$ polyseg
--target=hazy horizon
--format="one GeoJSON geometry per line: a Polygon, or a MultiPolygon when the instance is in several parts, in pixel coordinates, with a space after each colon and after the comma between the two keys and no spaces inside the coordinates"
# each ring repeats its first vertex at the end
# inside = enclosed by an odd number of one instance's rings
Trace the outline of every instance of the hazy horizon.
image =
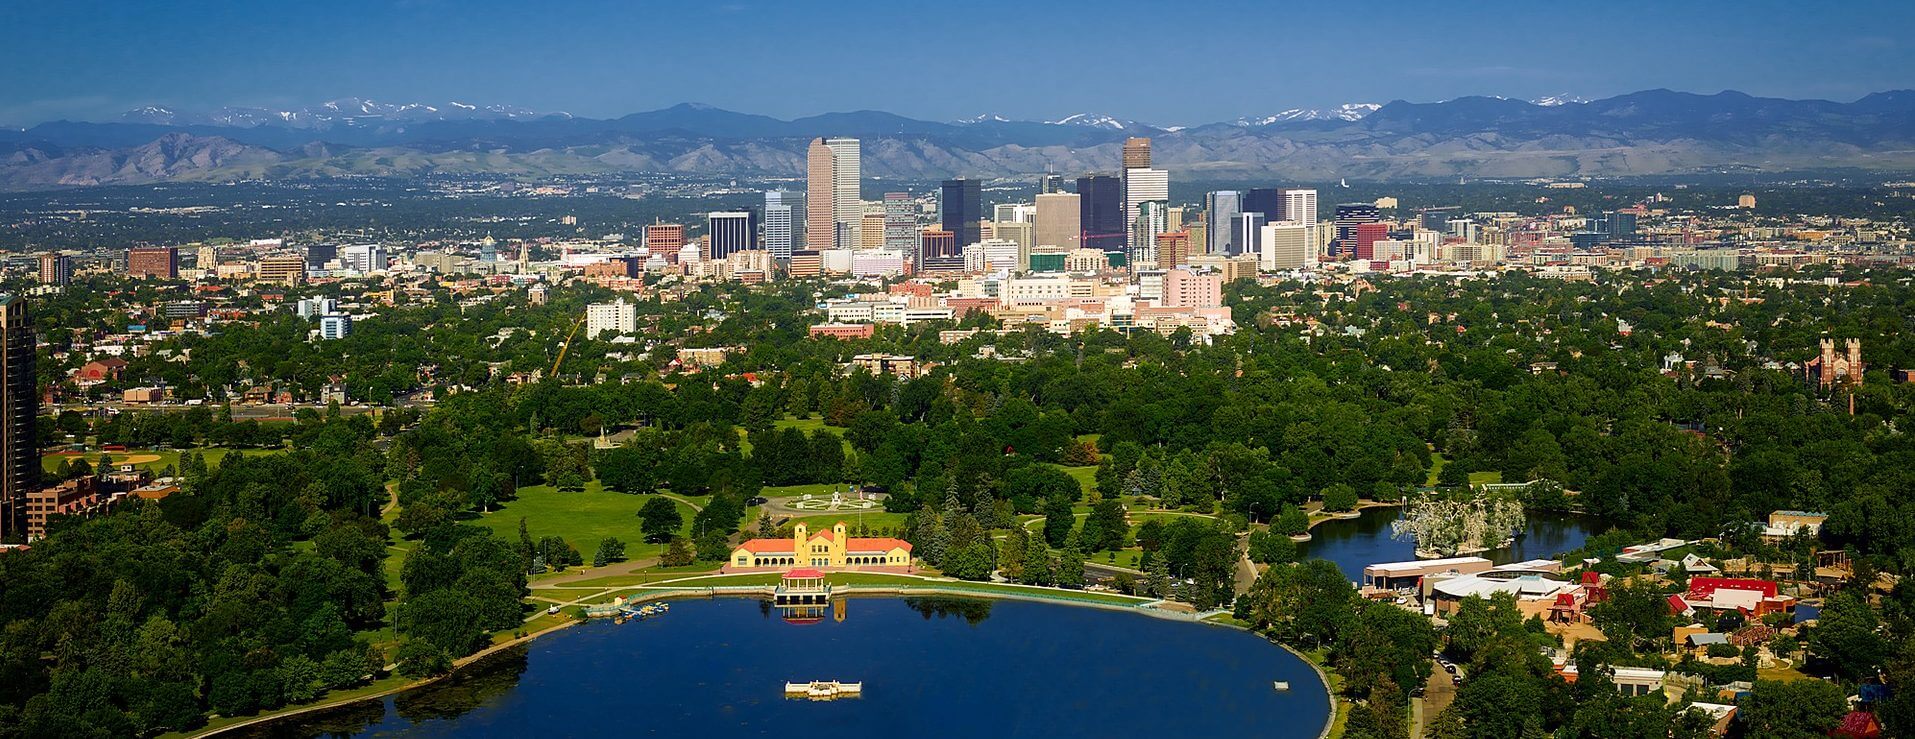
{"type": "Polygon", "coordinates": [[[1113,2],[1090,9],[986,0],[944,13],[878,2],[672,4],[593,1],[537,6],[493,0],[362,0],[323,5],[274,6],[199,0],[157,5],[82,1],[0,7],[0,22],[24,32],[0,50],[11,83],[0,91],[0,124],[24,126],[52,120],[109,120],[140,106],[297,108],[350,96],[395,102],[500,104],[602,119],[689,102],[786,119],[869,108],[927,120],[953,120],[987,113],[1034,121],[1092,112],[1161,125],[1188,125],[1347,103],[1430,102],[1476,95],[1531,99],[1563,94],[1594,99],[1659,87],[1707,94],[1730,89],[1758,96],[1850,101],[1872,92],[1915,87],[1915,44],[1889,29],[1915,27],[1915,5],[1871,1],[1846,4],[1837,12],[1804,13],[1799,2],[1705,3],[1676,7],[1630,2],[1594,9],[1496,3],[1462,5],[1435,16],[1426,5],[1384,2],[1363,8],[1282,4],[1113,2]],[[1800,41],[1774,42],[1778,27],[1800,41]]]}

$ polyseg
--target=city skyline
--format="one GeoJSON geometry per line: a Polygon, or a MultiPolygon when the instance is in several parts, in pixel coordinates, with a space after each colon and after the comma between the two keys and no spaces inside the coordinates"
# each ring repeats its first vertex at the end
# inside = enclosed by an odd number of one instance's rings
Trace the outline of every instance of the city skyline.
{"type": "MultiPolygon", "coordinates": [[[[95,2],[9,8],[0,13],[11,27],[36,29],[0,52],[15,84],[0,92],[0,123],[22,126],[55,119],[103,120],[144,105],[289,108],[350,96],[406,102],[458,101],[607,118],[689,101],[788,118],[836,110],[879,108],[928,120],[953,120],[985,114],[1048,121],[1079,113],[1107,114],[1163,125],[1180,125],[1359,102],[1434,101],[1479,94],[1529,99],[1566,94],[1590,99],[1657,87],[1709,93],[1729,88],[1759,96],[1851,100],[1870,92],[1915,87],[1915,47],[1886,29],[1915,23],[1915,7],[1873,2],[1849,5],[1846,13],[1801,14],[1799,6],[1772,2],[1668,7],[1619,2],[1593,17],[1644,21],[1629,26],[1631,55],[1615,55],[1613,35],[1548,32],[1594,19],[1580,10],[1508,5],[1476,6],[1433,17],[1404,4],[1361,14],[1328,7],[1267,7],[1220,3],[1182,9],[1192,17],[1231,17],[1213,29],[1215,43],[1157,48],[1112,76],[1094,64],[1046,65],[1012,49],[1048,48],[1058,60],[1110,55],[1133,17],[1165,9],[1126,2],[1094,16],[1076,17],[1069,8],[1021,7],[992,34],[969,34],[875,3],[843,3],[828,14],[792,5],[740,3],[687,7],[639,7],[577,2],[559,10],[483,2],[452,6],[433,0],[349,3],[350,8],[288,7],[237,8],[214,2],[93,12],[95,2]],[[1379,42],[1350,54],[1343,33],[1270,35],[1275,27],[1368,30],[1379,40],[1424,38],[1437,43],[1379,42]],[[872,41],[864,44],[805,44],[830,31],[872,41]],[[1520,32],[1527,44],[1448,43],[1520,32]],[[943,54],[947,41],[974,49],[957,65],[943,54]],[[1777,44],[1766,35],[1785,24],[1802,43],[1777,44]],[[1263,67],[1323,70],[1314,74],[1249,75],[1263,67]],[[647,28],[670,25],[683,31],[630,40],[647,28]],[[1083,31],[1061,36],[1046,31],[1067,22],[1083,31]],[[1189,74],[1197,69],[1242,70],[1244,74],[1189,74]],[[1041,75],[1064,84],[1019,85],[1041,75]]],[[[988,3],[974,8],[982,18],[1013,10],[988,3]]]]}

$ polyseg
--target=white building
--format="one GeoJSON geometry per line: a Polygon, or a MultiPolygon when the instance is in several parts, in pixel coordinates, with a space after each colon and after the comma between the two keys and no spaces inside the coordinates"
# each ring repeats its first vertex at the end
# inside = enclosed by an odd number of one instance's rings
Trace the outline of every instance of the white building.
{"type": "Polygon", "coordinates": [[[838,238],[836,244],[843,248],[854,247],[861,243],[863,204],[860,193],[861,183],[861,143],[859,139],[838,137],[825,139],[823,143],[831,152],[834,163],[831,194],[838,238]]]}
{"type": "Polygon", "coordinates": [[[299,300],[296,306],[297,313],[302,319],[313,320],[321,317],[338,313],[337,300],[330,297],[317,296],[299,300]]]}
{"type": "Polygon", "coordinates": [[[1027,223],[1034,222],[1036,213],[1036,206],[1031,203],[1005,203],[995,205],[993,211],[993,221],[1000,223],[1027,223]]]}
{"type": "Polygon", "coordinates": [[[1311,244],[1311,228],[1307,225],[1292,221],[1281,221],[1264,225],[1261,237],[1262,249],[1259,254],[1259,268],[1268,271],[1298,271],[1313,270],[1317,265],[1317,256],[1311,244]]]}
{"type": "Polygon", "coordinates": [[[1284,200],[1284,209],[1283,213],[1285,220],[1292,221],[1307,226],[1316,225],[1318,221],[1317,191],[1313,189],[1284,189],[1282,193],[1284,200]]]}
{"type": "MultiPolygon", "coordinates": [[[[1169,198],[1168,172],[1160,169],[1144,168],[1134,168],[1125,170],[1124,187],[1125,208],[1124,213],[1124,224],[1133,224],[1137,222],[1140,204],[1151,201],[1167,202],[1169,198]]],[[[1129,244],[1133,253],[1142,245],[1133,242],[1129,244]]]]}
{"type": "Polygon", "coordinates": [[[865,249],[852,252],[850,270],[852,275],[862,278],[874,277],[881,278],[901,275],[904,270],[904,254],[886,249],[865,249]]]}
{"type": "Polygon", "coordinates": [[[774,259],[787,260],[791,257],[795,240],[793,194],[782,190],[772,190],[765,193],[765,212],[763,224],[765,250],[769,252],[774,259]]]}
{"type": "Polygon", "coordinates": [[[346,270],[367,274],[386,270],[389,265],[389,255],[384,246],[375,244],[341,246],[337,252],[337,257],[342,267],[346,270]]]}
{"type": "Polygon", "coordinates": [[[589,304],[587,308],[586,325],[586,334],[588,338],[596,338],[606,331],[610,331],[616,335],[628,335],[636,333],[636,305],[628,303],[622,297],[610,303],[589,304]]]}
{"type": "Polygon", "coordinates": [[[347,337],[351,332],[351,318],[346,315],[335,314],[321,316],[319,320],[319,337],[323,340],[332,340],[347,337]]]}
{"type": "Polygon", "coordinates": [[[1020,271],[1023,265],[1028,263],[1028,252],[1016,241],[1005,239],[992,238],[964,247],[965,270],[971,272],[996,271],[1020,271]]]}

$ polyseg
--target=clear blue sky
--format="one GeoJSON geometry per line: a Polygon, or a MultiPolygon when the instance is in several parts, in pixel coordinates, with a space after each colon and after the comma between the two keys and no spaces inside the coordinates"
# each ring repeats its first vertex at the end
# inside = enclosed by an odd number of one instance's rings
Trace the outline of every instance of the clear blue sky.
{"type": "Polygon", "coordinates": [[[1093,110],[1165,125],[1198,123],[1343,102],[1432,101],[1473,94],[1531,98],[1560,93],[1597,97],[1650,88],[1849,100],[1873,91],[1915,87],[1915,7],[1909,0],[1689,2],[1287,2],[969,0],[644,2],[541,0],[0,0],[0,123],[20,125],[58,118],[105,119],[144,103],[197,108],[225,105],[294,106],[354,95],[385,101],[503,103],[603,118],[690,101],[787,118],[836,110],[881,109],[921,118],[950,119],[988,112],[1035,120],[1093,110]]]}

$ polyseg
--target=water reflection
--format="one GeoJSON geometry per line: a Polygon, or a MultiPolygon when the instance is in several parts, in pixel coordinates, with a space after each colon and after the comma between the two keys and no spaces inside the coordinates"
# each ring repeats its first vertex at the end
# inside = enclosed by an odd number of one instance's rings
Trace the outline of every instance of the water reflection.
{"type": "MultiPolygon", "coordinates": [[[[1402,515],[1399,507],[1367,508],[1357,518],[1326,521],[1311,529],[1313,539],[1300,545],[1300,556],[1326,559],[1336,564],[1345,575],[1355,579],[1368,564],[1416,560],[1413,541],[1392,539],[1391,524],[1402,515]]],[[[1479,554],[1499,564],[1541,558],[1550,558],[1580,548],[1591,535],[1603,530],[1598,521],[1585,516],[1537,511],[1528,514],[1524,532],[1511,546],[1479,554]]]]}
{"type": "Polygon", "coordinates": [[[527,648],[523,645],[502,651],[430,685],[400,693],[386,700],[370,700],[249,727],[229,735],[259,739],[322,737],[344,738],[362,734],[371,727],[386,722],[388,704],[396,715],[413,724],[436,720],[451,720],[496,702],[516,688],[529,663],[527,648]]]}
{"type": "Polygon", "coordinates": [[[1324,688],[1308,664],[1248,633],[1089,608],[957,598],[856,598],[857,618],[798,626],[753,601],[722,599],[676,601],[669,615],[615,624],[604,620],[583,624],[535,641],[506,660],[427,691],[288,723],[266,736],[658,736],[715,738],[774,736],[802,727],[850,739],[885,736],[1255,736],[1270,739],[1312,739],[1328,719],[1324,688]],[[865,692],[859,701],[789,701],[782,692],[786,682],[812,680],[860,681],[865,692]],[[1272,691],[1272,682],[1288,682],[1292,691],[1272,691]]]}
{"type": "Polygon", "coordinates": [[[953,616],[963,618],[968,624],[977,625],[989,617],[993,605],[992,601],[976,598],[905,598],[904,602],[907,607],[921,615],[926,621],[935,616],[940,619],[953,616]]]}

